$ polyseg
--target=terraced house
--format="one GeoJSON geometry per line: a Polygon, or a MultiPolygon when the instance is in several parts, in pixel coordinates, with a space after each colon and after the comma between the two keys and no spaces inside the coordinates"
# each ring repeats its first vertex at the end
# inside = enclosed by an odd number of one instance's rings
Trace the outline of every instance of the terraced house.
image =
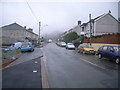
{"type": "Polygon", "coordinates": [[[24,41],[30,41],[34,43],[37,43],[38,37],[39,36],[32,31],[34,30],[30,28],[28,29],[27,30],[25,25],[24,27],[16,23],[11,23],[13,24],[7,25],[2,27],[2,43],[3,45],[7,45],[11,44],[15,42],[24,41]]]}
{"type": "Polygon", "coordinates": [[[69,32],[75,32],[79,35],[81,35],[81,33],[84,33],[85,36],[90,37],[90,22],[91,24],[91,35],[93,36],[107,34],[116,33],[120,33],[119,28],[120,30],[120,21],[119,21],[114,17],[112,15],[110,11],[109,13],[103,14],[94,18],[89,21],[85,23],[80,24],[82,23],[80,22],[81,23],[77,23],[79,24],[68,31],[69,32]]]}

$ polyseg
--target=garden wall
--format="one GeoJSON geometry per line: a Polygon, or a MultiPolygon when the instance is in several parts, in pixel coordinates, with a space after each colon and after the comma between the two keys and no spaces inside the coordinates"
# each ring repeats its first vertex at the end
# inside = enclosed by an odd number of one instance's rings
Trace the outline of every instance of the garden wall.
{"type": "MultiPolygon", "coordinates": [[[[116,33],[118,34],[105,34],[99,37],[93,37],[91,40],[92,43],[98,43],[111,44],[120,44],[120,33],[116,33]]],[[[90,39],[89,38],[85,38],[87,39],[84,39],[84,43],[90,43],[90,39]]]]}

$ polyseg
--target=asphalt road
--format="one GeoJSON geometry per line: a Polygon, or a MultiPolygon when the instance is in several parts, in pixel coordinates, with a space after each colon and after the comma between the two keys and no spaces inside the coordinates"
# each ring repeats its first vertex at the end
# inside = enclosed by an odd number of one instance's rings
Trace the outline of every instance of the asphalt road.
{"type": "Polygon", "coordinates": [[[2,88],[42,88],[41,73],[41,58],[40,58],[42,55],[41,50],[38,48],[36,48],[34,52],[28,52],[26,53],[13,63],[8,66],[8,67],[2,70],[2,88]]]}
{"type": "Polygon", "coordinates": [[[50,43],[43,47],[43,49],[44,55],[46,59],[45,61],[47,72],[48,79],[50,87],[53,88],[117,88],[118,86],[118,65],[117,65],[113,62],[111,62],[107,60],[100,60],[94,55],[86,55],[78,53],[74,50],[66,50],[65,48],[57,46],[55,43],[50,43]]]}

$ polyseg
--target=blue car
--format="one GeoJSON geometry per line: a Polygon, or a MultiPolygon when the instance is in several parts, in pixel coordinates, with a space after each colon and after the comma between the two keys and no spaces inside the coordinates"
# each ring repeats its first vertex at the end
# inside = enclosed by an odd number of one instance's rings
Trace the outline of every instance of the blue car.
{"type": "Polygon", "coordinates": [[[98,55],[99,59],[102,59],[104,57],[105,58],[109,58],[107,59],[113,60],[118,64],[120,61],[120,46],[103,46],[99,48],[98,51],[98,55]]]}
{"type": "Polygon", "coordinates": [[[23,42],[21,48],[21,52],[29,51],[33,52],[31,51],[34,51],[34,44],[33,46],[31,42],[23,42]]]}

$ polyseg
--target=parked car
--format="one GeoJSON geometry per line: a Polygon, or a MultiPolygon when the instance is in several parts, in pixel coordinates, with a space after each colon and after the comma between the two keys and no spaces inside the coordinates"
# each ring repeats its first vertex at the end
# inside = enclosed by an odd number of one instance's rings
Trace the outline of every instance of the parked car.
{"type": "Polygon", "coordinates": [[[66,49],[74,49],[75,51],[75,47],[73,43],[67,43],[66,45],[66,49]]]}
{"type": "Polygon", "coordinates": [[[113,60],[118,64],[120,61],[120,46],[103,46],[99,48],[98,51],[98,58],[101,59],[104,57],[105,58],[107,58],[113,60]]]}
{"type": "Polygon", "coordinates": [[[60,42],[56,42],[56,45],[60,46],[60,42]]]}
{"type": "Polygon", "coordinates": [[[78,52],[80,52],[84,54],[96,54],[96,52],[92,46],[88,45],[80,44],[78,47],[78,52]]]}
{"type": "Polygon", "coordinates": [[[16,49],[20,49],[22,45],[22,42],[17,42],[13,43],[10,47],[4,49],[4,51],[15,50],[16,49]]]}
{"type": "Polygon", "coordinates": [[[66,47],[66,43],[64,42],[60,42],[60,46],[62,47],[66,47]]]}
{"type": "Polygon", "coordinates": [[[49,38],[48,43],[51,43],[53,41],[50,39],[49,38]]]}
{"type": "Polygon", "coordinates": [[[24,42],[23,44],[22,42],[21,51],[21,52],[30,51],[34,51],[34,44],[33,46],[31,42],[24,42]]]}

